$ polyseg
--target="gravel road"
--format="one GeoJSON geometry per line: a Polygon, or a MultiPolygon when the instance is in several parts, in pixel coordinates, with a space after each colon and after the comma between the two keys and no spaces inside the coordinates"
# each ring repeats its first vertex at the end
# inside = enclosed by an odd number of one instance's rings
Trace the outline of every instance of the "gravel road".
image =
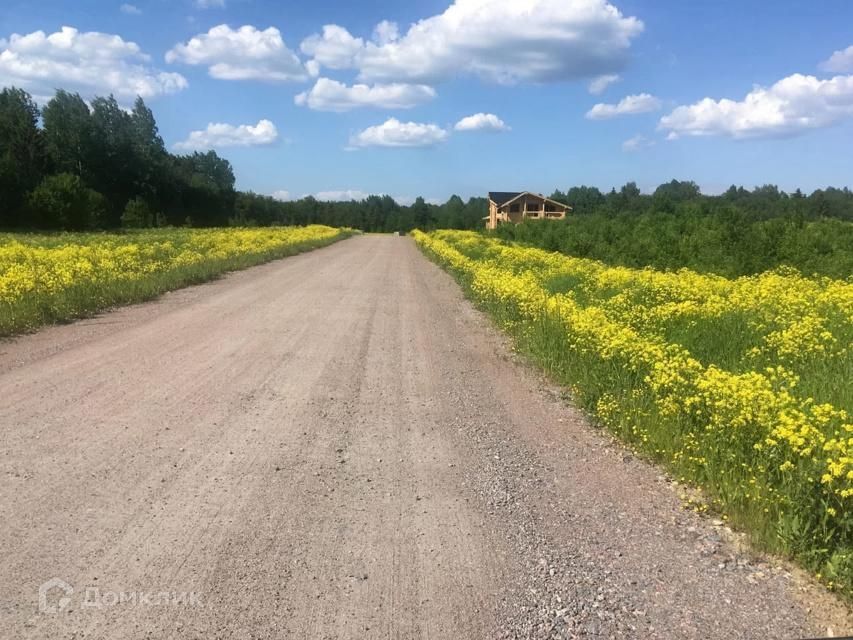
{"type": "Polygon", "coordinates": [[[435,638],[799,638],[851,630],[845,610],[790,570],[738,551],[725,528],[682,509],[676,492],[659,470],[635,458],[591,425],[531,368],[518,361],[494,327],[465,300],[456,284],[403,237],[364,236],[163,296],[159,299],[0,344],[0,638],[435,638]],[[53,578],[57,581],[39,597],[40,585],[53,578]]]}

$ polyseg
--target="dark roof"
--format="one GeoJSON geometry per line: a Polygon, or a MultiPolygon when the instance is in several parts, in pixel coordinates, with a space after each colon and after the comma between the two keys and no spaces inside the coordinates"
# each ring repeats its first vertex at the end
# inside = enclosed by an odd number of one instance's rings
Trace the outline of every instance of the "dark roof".
{"type": "Polygon", "coordinates": [[[488,196],[490,200],[494,201],[498,205],[496,206],[501,206],[525,192],[489,192],[488,196]]]}

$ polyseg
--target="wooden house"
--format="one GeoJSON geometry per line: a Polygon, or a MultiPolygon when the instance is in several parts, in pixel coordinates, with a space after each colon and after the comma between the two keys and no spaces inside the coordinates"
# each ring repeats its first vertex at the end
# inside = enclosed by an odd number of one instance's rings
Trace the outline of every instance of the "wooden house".
{"type": "Polygon", "coordinates": [[[487,229],[496,229],[499,223],[506,222],[517,224],[526,219],[563,219],[572,210],[570,206],[557,202],[540,194],[529,192],[489,192],[488,196],[489,206],[489,216],[485,218],[487,229]]]}

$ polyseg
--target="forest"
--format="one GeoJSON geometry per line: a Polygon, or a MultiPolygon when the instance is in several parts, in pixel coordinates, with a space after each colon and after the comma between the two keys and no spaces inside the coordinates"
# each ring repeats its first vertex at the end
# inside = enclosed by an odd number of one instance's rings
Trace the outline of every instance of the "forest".
{"type": "Polygon", "coordinates": [[[554,196],[574,205],[574,213],[562,221],[531,221],[518,225],[504,225],[495,232],[502,238],[582,258],[592,258],[614,265],[672,270],[684,268],[731,277],[760,273],[784,265],[806,273],[846,279],[853,273],[853,195],[849,190],[829,189],[815,192],[807,197],[797,191],[790,196],[769,185],[750,191],[733,187],[720,196],[703,196],[694,184],[673,182],[660,186],[651,196],[640,195],[634,188],[601,196],[594,187],[572,188],[564,198],[559,193],[554,196]]]}
{"type": "MultiPolygon", "coordinates": [[[[408,232],[416,228],[481,229],[488,201],[480,196],[465,201],[455,194],[442,205],[430,204],[421,197],[404,207],[388,195],[374,195],[361,201],[327,202],[310,197],[282,202],[269,196],[236,190],[233,166],[214,151],[177,155],[167,151],[153,113],[140,97],[128,111],[111,96],[86,102],[81,96],[60,90],[42,108],[22,89],[7,88],[0,91],[0,230],[86,230],[172,226],[211,227],[321,224],[373,232],[408,232]]],[[[749,190],[735,185],[721,195],[703,195],[695,182],[671,180],[645,195],[633,181],[605,193],[594,186],[577,186],[553,192],[551,198],[571,205],[574,211],[565,221],[506,226],[498,231],[501,237],[565,253],[633,267],[648,266],[669,269],[684,267],[731,276],[754,273],[785,264],[807,272],[846,278],[853,270],[853,193],[847,187],[788,193],[771,184],[749,190]]]]}

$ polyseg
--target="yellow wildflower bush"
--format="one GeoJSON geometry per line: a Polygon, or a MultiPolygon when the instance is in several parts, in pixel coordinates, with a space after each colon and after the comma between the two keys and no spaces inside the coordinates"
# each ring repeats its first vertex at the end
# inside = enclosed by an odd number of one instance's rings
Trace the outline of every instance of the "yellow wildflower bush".
{"type": "Polygon", "coordinates": [[[240,229],[161,229],[119,234],[99,233],[71,233],[47,235],[0,234],[0,336],[35,328],[42,324],[86,314],[111,305],[141,300],[192,282],[200,282],[221,273],[328,244],[351,235],[351,230],[314,225],[305,227],[283,227],[240,229]]]}
{"type": "Polygon", "coordinates": [[[688,271],[668,272],[631,269],[510,244],[473,232],[440,231],[429,234],[416,232],[414,237],[424,251],[457,276],[469,288],[474,299],[515,335],[521,346],[572,388],[576,400],[622,437],[707,490],[714,504],[768,547],[790,553],[853,595],[853,520],[850,509],[853,492],[853,428],[849,414],[852,403],[849,375],[853,368],[848,347],[853,337],[853,283],[812,278],[785,270],[732,280],[688,271]]]}

